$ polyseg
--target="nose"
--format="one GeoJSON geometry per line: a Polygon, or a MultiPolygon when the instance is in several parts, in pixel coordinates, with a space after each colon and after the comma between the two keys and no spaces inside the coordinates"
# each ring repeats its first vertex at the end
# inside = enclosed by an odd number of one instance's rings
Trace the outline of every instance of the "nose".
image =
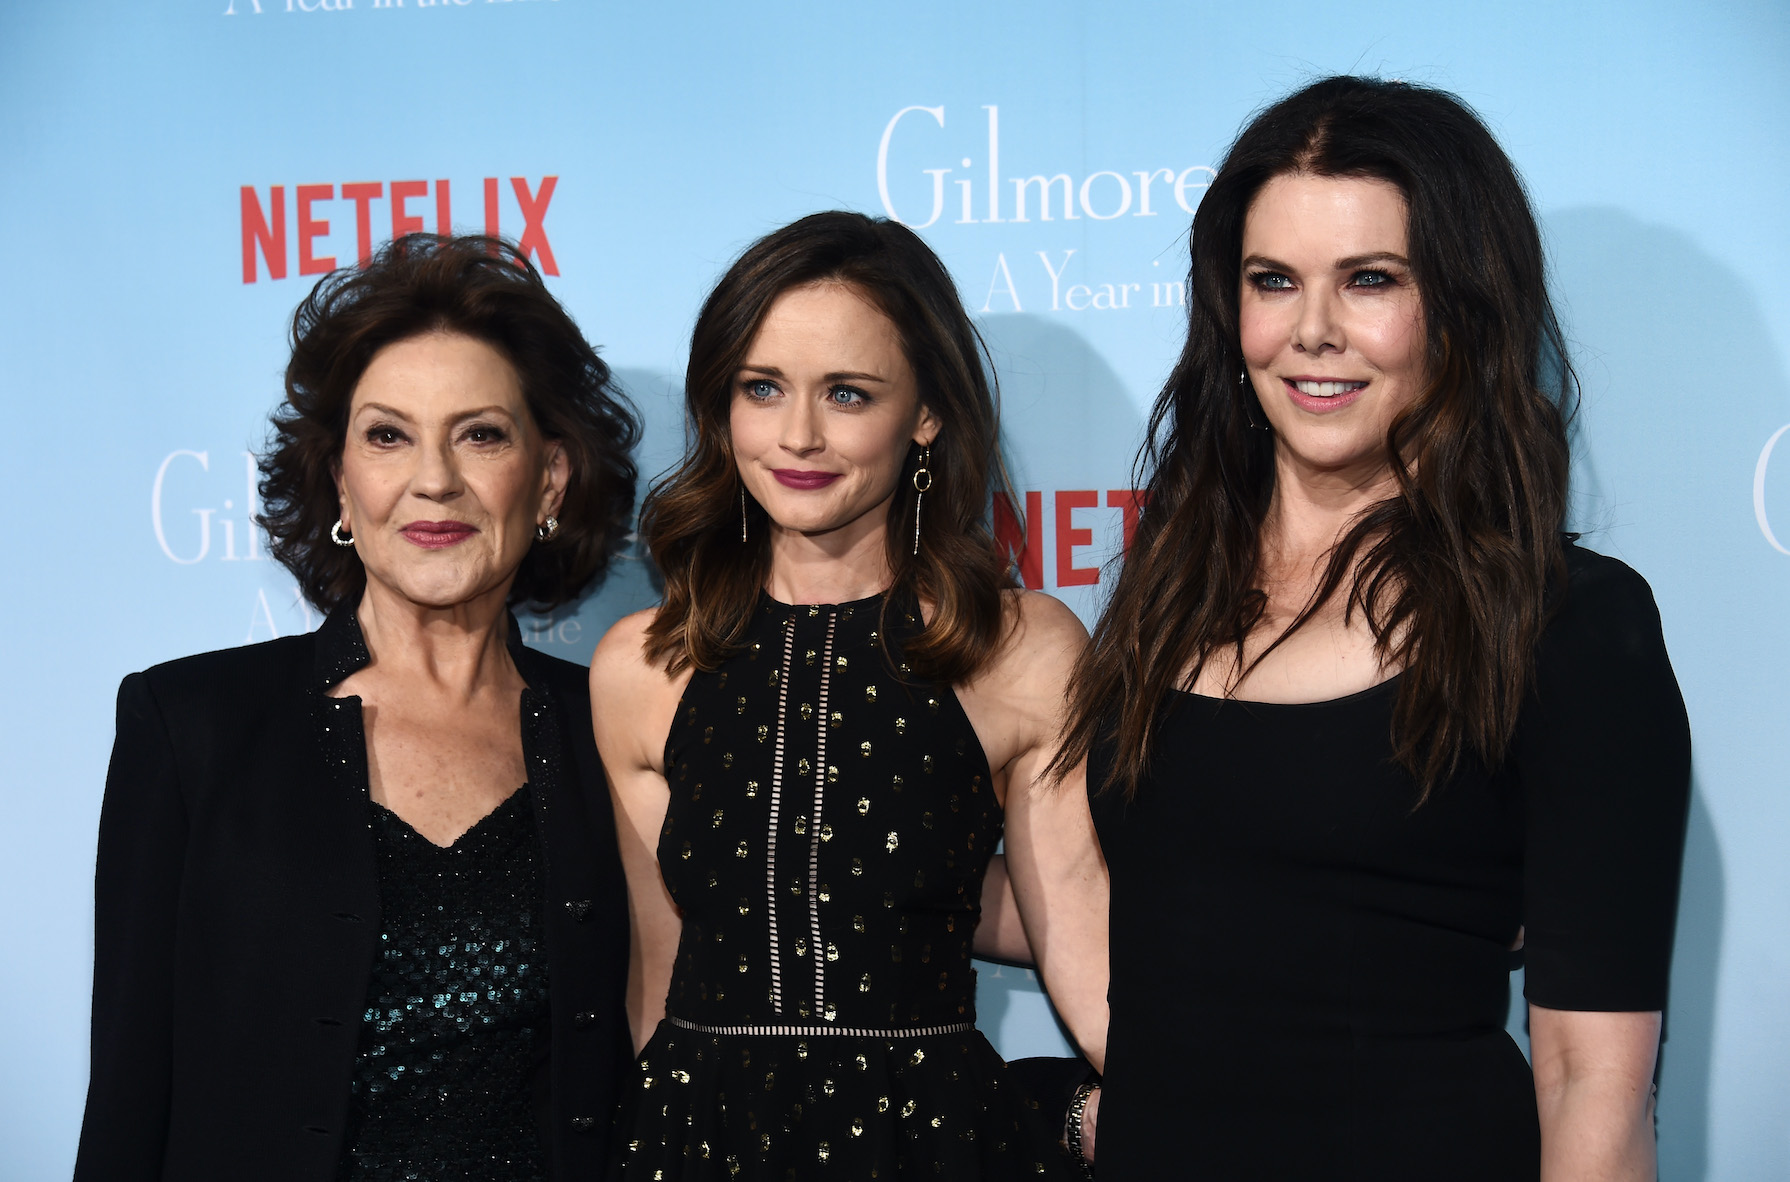
{"type": "Polygon", "coordinates": [[[819,451],[824,445],[818,401],[806,395],[785,399],[784,413],[781,418],[779,445],[785,452],[797,456],[807,456],[819,451]]]}
{"type": "Polygon", "coordinates": [[[445,436],[418,449],[417,467],[412,476],[411,491],[422,497],[437,502],[450,500],[463,490],[462,476],[451,438],[445,436]]]}
{"type": "Polygon", "coordinates": [[[1346,345],[1335,294],[1320,285],[1313,285],[1302,295],[1297,319],[1294,324],[1291,344],[1296,351],[1311,354],[1321,354],[1325,352],[1342,352],[1346,345]]]}

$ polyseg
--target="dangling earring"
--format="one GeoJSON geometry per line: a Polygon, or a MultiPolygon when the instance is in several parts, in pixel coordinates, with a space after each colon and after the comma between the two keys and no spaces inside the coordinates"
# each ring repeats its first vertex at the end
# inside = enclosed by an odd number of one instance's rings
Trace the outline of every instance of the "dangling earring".
{"type": "Polygon", "coordinates": [[[344,536],[342,532],[342,524],[339,519],[330,527],[330,536],[335,545],[346,548],[354,546],[354,540],[352,535],[344,536]]]}
{"type": "Polygon", "coordinates": [[[1239,379],[1240,387],[1243,387],[1243,406],[1247,425],[1252,429],[1266,431],[1272,431],[1271,425],[1256,424],[1250,409],[1250,402],[1256,398],[1250,385],[1246,368],[1240,368],[1239,379]]]}
{"type": "Polygon", "coordinates": [[[915,510],[915,529],[912,553],[916,557],[919,551],[921,511],[923,503],[924,493],[932,487],[932,474],[929,468],[930,447],[923,447],[920,464],[913,474],[912,482],[917,494],[915,510]]]}
{"type": "Polygon", "coordinates": [[[748,541],[747,522],[746,491],[742,482],[740,486],[740,504],[741,516],[740,539],[742,545],[748,541]]]}

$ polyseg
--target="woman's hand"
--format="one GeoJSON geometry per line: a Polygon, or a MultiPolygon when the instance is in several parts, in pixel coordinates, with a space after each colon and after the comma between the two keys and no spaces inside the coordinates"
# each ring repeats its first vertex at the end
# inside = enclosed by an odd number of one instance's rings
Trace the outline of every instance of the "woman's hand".
{"type": "Polygon", "coordinates": [[[1661,1025],[1660,1012],[1588,1012],[1555,1010],[1531,1004],[1530,1009],[1531,1048],[1542,1143],[1541,1182],[1654,1182],[1657,1177],[1653,1085],[1661,1025]]]}
{"type": "Polygon", "coordinates": [[[1082,1151],[1084,1160],[1090,1164],[1095,1163],[1095,1151],[1097,1116],[1102,1090],[1097,1084],[1092,1091],[1083,1109],[1082,1118],[1082,1151]]]}

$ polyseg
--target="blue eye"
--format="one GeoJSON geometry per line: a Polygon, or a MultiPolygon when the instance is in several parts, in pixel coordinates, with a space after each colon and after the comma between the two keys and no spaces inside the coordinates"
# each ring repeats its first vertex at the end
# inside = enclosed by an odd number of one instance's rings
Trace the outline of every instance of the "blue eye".
{"type": "Polygon", "coordinates": [[[763,379],[748,379],[742,383],[742,392],[748,398],[761,401],[766,400],[779,394],[780,390],[773,382],[763,379]]]}
{"type": "Polygon", "coordinates": [[[1255,271],[1248,275],[1249,282],[1260,290],[1278,291],[1289,290],[1294,286],[1292,280],[1287,276],[1281,273],[1268,271],[1255,271]]]}
{"type": "Polygon", "coordinates": [[[871,399],[862,391],[853,387],[840,385],[830,388],[827,395],[827,400],[837,406],[846,407],[853,407],[867,404],[871,399]]]}
{"type": "Polygon", "coordinates": [[[1393,285],[1394,280],[1387,272],[1375,270],[1357,272],[1351,279],[1351,285],[1359,287],[1381,287],[1393,285]]]}

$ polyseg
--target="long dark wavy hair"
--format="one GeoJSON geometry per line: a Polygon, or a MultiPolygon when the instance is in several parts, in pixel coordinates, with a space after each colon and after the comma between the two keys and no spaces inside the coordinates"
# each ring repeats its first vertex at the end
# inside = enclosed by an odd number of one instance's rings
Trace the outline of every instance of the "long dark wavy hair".
{"type": "Polygon", "coordinates": [[[741,482],[729,432],[736,377],[771,304],[787,290],[822,280],[849,284],[873,303],[895,326],[922,401],[943,424],[931,447],[932,486],[924,495],[924,528],[917,557],[912,552],[916,496],[911,477],[920,460],[919,448],[910,448],[890,511],[885,552],[893,579],[886,605],[910,598],[926,598],[935,608],[923,632],[905,645],[904,659],[920,676],[949,683],[966,680],[990,659],[1004,636],[1003,591],[1012,586],[1009,559],[1000,554],[986,524],[993,481],[1006,491],[999,458],[997,412],[985,345],[966,315],[951,276],[921,238],[900,223],[839,211],[811,214],[753,243],[727,271],[704,304],[695,325],[686,377],[687,420],[692,442],[683,462],[651,489],[642,506],[640,531],[665,581],[663,602],[646,634],[645,657],[675,672],[689,666],[711,671],[732,654],[770,571],[769,529],[764,510],[749,499],[747,541],[741,542],[741,482]]]}
{"type": "Polygon", "coordinates": [[[1292,173],[1379,179],[1396,185],[1407,201],[1409,254],[1426,326],[1427,383],[1388,429],[1387,450],[1398,491],[1361,514],[1331,551],[1319,588],[1288,633],[1341,591],[1370,625],[1380,660],[1402,670],[1392,724],[1394,754],[1427,796],[1470,754],[1495,766],[1509,746],[1553,588],[1565,579],[1563,527],[1568,487],[1567,424],[1578,393],[1545,281],[1543,247],[1522,181],[1484,124],[1455,95],[1412,84],[1344,76],[1323,79],[1272,105],[1250,121],[1230,150],[1192,220],[1187,344],[1155,404],[1136,475],[1149,500],[1109,604],[1073,677],[1070,718],[1058,767],[1070,766],[1101,741],[1114,743],[1113,775],[1101,787],[1133,794],[1146,771],[1162,708],[1222,649],[1242,650],[1267,607],[1258,576],[1263,526],[1275,490],[1274,436],[1250,427],[1255,394],[1240,383],[1239,292],[1244,221],[1253,199],[1271,178],[1292,173]]]}
{"type": "Polygon", "coordinates": [[[333,545],[329,533],[340,512],[334,473],[344,447],[353,392],[374,356],[388,344],[434,332],[452,332],[483,341],[503,355],[517,372],[528,409],[545,437],[563,444],[571,472],[558,515],[562,527],[551,541],[535,543],[522,560],[508,599],[546,610],[574,600],[600,578],[627,536],[635,495],[636,472],[631,453],[640,433],[635,413],[605,365],[521,251],[497,238],[412,234],[383,246],[365,265],[340,268],[323,277],[293,315],[285,403],[273,414],[270,437],[260,460],[261,524],[270,534],[272,554],[292,572],[308,600],[326,611],[361,595],[367,576],[355,549],[333,545]]]}

